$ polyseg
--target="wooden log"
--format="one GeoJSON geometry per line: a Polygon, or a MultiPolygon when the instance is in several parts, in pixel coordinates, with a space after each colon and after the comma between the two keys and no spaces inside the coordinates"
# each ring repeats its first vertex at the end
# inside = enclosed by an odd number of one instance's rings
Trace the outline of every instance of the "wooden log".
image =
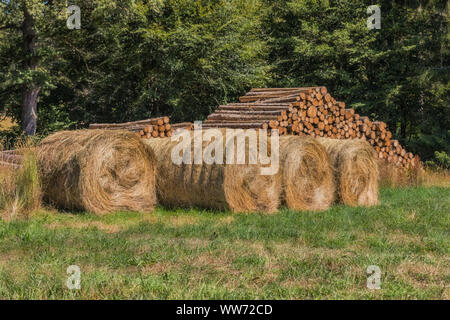
{"type": "Polygon", "coordinates": [[[217,111],[271,111],[288,110],[290,106],[289,107],[289,103],[285,103],[279,104],[281,103],[274,104],[270,103],[272,104],[234,104],[222,105],[218,107],[217,111]]]}
{"type": "Polygon", "coordinates": [[[221,121],[225,122],[229,122],[256,121],[267,121],[271,120],[278,119],[279,121],[283,119],[281,115],[280,116],[268,115],[248,115],[244,113],[240,114],[214,114],[216,113],[209,115],[205,123],[217,122],[221,121]],[[281,119],[277,118],[281,117],[281,119]]]}
{"type": "Polygon", "coordinates": [[[205,128],[231,128],[250,129],[268,129],[268,124],[265,122],[235,122],[229,123],[221,122],[223,123],[219,123],[203,124],[202,127],[205,128]]]}
{"type": "Polygon", "coordinates": [[[278,91],[282,92],[298,90],[308,90],[317,87],[299,87],[297,88],[253,88],[249,91],[252,92],[257,92],[274,91],[278,91]]]}
{"type": "Polygon", "coordinates": [[[130,127],[142,125],[161,125],[167,123],[171,122],[170,121],[169,117],[160,117],[158,118],[154,118],[143,120],[131,122],[119,123],[106,123],[100,124],[96,123],[92,124],[89,125],[89,129],[108,129],[112,128],[121,129],[125,129],[128,127],[130,127]]]}
{"type": "Polygon", "coordinates": [[[300,100],[298,93],[293,95],[284,97],[276,98],[272,98],[264,101],[264,102],[269,103],[287,103],[296,102],[300,100]]]}
{"type": "Polygon", "coordinates": [[[149,126],[145,126],[144,131],[143,129],[144,133],[148,134],[146,133],[150,133],[152,132],[154,128],[153,129],[153,125],[147,125],[149,126]]]}
{"type": "Polygon", "coordinates": [[[172,129],[178,129],[180,128],[192,130],[194,125],[193,123],[189,122],[185,122],[181,123],[171,124],[172,129]]]}
{"type": "Polygon", "coordinates": [[[345,109],[344,115],[346,120],[348,120],[352,118],[355,113],[354,109],[345,109]]]}
{"type": "Polygon", "coordinates": [[[310,106],[307,111],[307,116],[311,118],[312,118],[316,117],[317,113],[317,108],[314,106],[310,106]]]}
{"type": "Polygon", "coordinates": [[[270,91],[266,93],[250,94],[251,95],[241,96],[239,99],[240,102],[247,102],[262,101],[271,99],[276,98],[280,98],[285,97],[289,95],[299,94],[302,92],[306,92],[309,90],[304,88],[303,88],[298,90],[286,91],[277,92],[275,91],[270,91]]]}
{"type": "MultiPolygon", "coordinates": [[[[283,115],[288,115],[287,112],[288,109],[263,110],[257,110],[246,108],[247,109],[237,110],[225,110],[219,109],[221,110],[217,110],[212,114],[233,115],[276,115],[274,116],[283,115]]],[[[291,112],[288,114],[292,114],[295,112],[291,112]]]]}

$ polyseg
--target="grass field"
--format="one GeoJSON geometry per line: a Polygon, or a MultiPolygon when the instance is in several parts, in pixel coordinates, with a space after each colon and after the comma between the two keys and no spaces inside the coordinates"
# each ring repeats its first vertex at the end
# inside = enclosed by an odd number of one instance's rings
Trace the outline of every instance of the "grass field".
{"type": "Polygon", "coordinates": [[[237,215],[200,211],[169,211],[158,209],[155,214],[119,213],[102,217],[86,214],[58,214],[44,210],[28,221],[0,222],[0,299],[305,299],[450,299],[449,253],[450,211],[450,188],[430,188],[383,189],[381,193],[382,205],[369,209],[338,206],[321,213],[303,213],[284,211],[276,215],[237,215]],[[369,265],[378,265],[382,271],[380,291],[366,289],[366,270],[369,265]],[[65,285],[67,277],[66,270],[69,265],[78,265],[81,269],[81,290],[69,290],[65,285]]]}

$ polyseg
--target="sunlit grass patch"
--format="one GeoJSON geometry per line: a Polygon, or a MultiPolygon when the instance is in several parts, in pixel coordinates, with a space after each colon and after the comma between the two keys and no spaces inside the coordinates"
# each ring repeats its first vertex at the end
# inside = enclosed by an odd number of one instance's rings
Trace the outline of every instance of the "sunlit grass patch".
{"type": "Polygon", "coordinates": [[[159,208],[153,213],[121,212],[104,216],[81,213],[72,214],[41,211],[31,219],[0,222],[0,295],[5,298],[64,299],[318,299],[448,299],[449,272],[449,232],[450,192],[448,188],[430,188],[381,189],[381,205],[371,208],[335,206],[324,212],[295,212],[284,209],[277,215],[223,213],[191,209],[170,211],[159,208]],[[82,272],[82,290],[72,292],[65,285],[68,265],[79,265],[82,272]],[[372,291],[366,287],[367,269],[372,264],[381,268],[381,290],[372,291]]]}

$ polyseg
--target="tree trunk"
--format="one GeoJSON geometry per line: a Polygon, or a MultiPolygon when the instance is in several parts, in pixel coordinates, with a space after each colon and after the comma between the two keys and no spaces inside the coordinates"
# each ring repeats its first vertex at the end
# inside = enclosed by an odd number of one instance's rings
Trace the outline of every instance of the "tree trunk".
{"type": "Polygon", "coordinates": [[[37,127],[37,118],[38,120],[37,111],[37,103],[38,95],[41,87],[37,87],[31,88],[25,87],[23,92],[22,101],[22,126],[24,131],[26,135],[35,135],[37,127]]]}
{"type": "MultiPolygon", "coordinates": [[[[37,122],[38,118],[37,113],[37,106],[38,96],[41,88],[39,85],[32,82],[24,85],[22,93],[22,127],[26,135],[35,135],[37,127],[37,122]]],[[[24,4],[23,10],[24,16],[24,20],[22,24],[23,45],[25,60],[25,70],[30,71],[35,70],[38,64],[38,58],[35,53],[35,49],[36,35],[34,29],[34,20],[24,4]]]]}

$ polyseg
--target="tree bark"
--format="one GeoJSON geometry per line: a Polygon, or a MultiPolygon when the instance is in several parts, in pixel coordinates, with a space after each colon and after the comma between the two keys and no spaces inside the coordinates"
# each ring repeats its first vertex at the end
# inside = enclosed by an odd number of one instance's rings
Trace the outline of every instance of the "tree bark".
{"type": "MultiPolygon", "coordinates": [[[[35,135],[37,127],[37,119],[38,121],[37,108],[38,97],[41,87],[33,82],[24,85],[22,93],[22,101],[21,105],[22,109],[22,127],[26,135],[35,135]]],[[[22,25],[23,45],[25,60],[25,71],[31,71],[35,70],[38,64],[38,58],[35,53],[36,43],[36,34],[34,30],[35,21],[24,4],[23,10],[24,18],[22,25]]]]}

